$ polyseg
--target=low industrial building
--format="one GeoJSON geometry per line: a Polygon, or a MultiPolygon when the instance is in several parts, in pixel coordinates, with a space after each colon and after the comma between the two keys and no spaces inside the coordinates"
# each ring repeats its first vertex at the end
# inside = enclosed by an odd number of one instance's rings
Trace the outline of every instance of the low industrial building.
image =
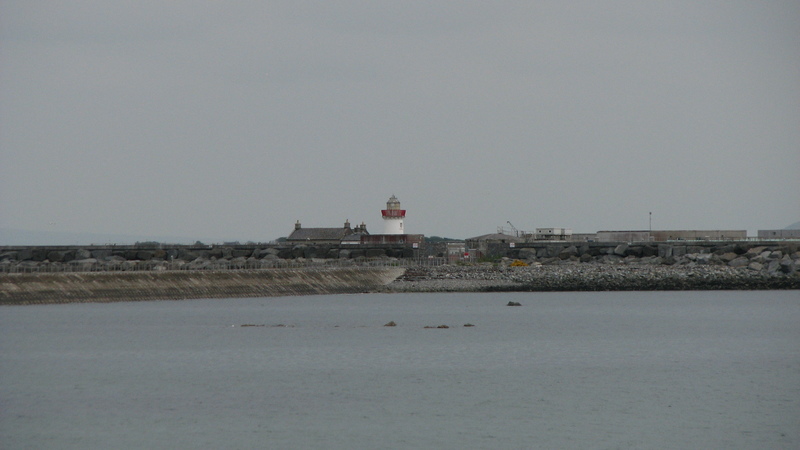
{"type": "Polygon", "coordinates": [[[534,235],[534,240],[566,241],[572,240],[572,230],[567,228],[536,228],[536,231],[534,235]]]}
{"type": "Polygon", "coordinates": [[[452,263],[460,261],[468,261],[472,259],[478,257],[467,250],[464,242],[446,242],[446,256],[449,263],[452,263]]]}
{"type": "Polygon", "coordinates": [[[800,229],[781,229],[777,230],[758,230],[758,238],[766,240],[775,240],[796,239],[800,239],[800,229]]]}
{"type": "Polygon", "coordinates": [[[498,248],[506,248],[515,246],[516,244],[525,242],[524,238],[501,233],[492,233],[465,239],[465,252],[468,252],[471,258],[480,258],[486,256],[490,256],[496,253],[498,248]]]}
{"type": "Polygon", "coordinates": [[[652,241],[661,242],[683,240],[711,240],[709,241],[743,240],[747,239],[747,230],[640,230],[636,231],[597,231],[597,242],[641,242],[652,241]]]}
{"type": "Polygon", "coordinates": [[[639,242],[650,241],[650,232],[646,230],[645,231],[637,230],[630,230],[626,231],[598,231],[596,234],[596,242],[639,242]]]}

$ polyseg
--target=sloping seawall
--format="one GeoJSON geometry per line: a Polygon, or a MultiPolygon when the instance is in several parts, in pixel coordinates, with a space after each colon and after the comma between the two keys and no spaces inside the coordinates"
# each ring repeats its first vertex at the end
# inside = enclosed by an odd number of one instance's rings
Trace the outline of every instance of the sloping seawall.
{"type": "Polygon", "coordinates": [[[208,298],[222,298],[357,293],[376,289],[389,283],[404,274],[404,269],[395,267],[374,268],[277,269],[242,271],[160,271],[138,272],[86,272],[80,273],[0,274],[0,304],[68,303],[208,298]]]}

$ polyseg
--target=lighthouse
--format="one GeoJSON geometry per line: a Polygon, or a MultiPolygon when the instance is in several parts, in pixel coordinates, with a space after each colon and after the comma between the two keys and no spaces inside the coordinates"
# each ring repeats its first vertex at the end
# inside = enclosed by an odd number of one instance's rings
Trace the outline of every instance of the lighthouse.
{"type": "Polygon", "coordinates": [[[387,202],[386,210],[382,210],[382,217],[384,221],[384,234],[391,234],[396,235],[401,234],[405,234],[403,222],[404,220],[406,211],[402,209],[399,201],[393,194],[387,202]]]}

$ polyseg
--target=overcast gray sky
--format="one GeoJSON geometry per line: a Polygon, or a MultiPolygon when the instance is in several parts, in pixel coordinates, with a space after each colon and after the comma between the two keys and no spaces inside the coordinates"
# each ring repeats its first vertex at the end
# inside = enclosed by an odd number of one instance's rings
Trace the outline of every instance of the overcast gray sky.
{"type": "Polygon", "coordinates": [[[566,227],[578,232],[646,228],[670,229],[772,229],[800,221],[800,2],[794,1],[396,1],[58,1],[0,0],[0,228],[265,241],[290,234],[296,219],[309,227],[339,226],[347,219],[381,233],[380,211],[393,193],[403,203],[407,232],[463,238],[494,232],[509,221],[518,228],[566,227]]]}

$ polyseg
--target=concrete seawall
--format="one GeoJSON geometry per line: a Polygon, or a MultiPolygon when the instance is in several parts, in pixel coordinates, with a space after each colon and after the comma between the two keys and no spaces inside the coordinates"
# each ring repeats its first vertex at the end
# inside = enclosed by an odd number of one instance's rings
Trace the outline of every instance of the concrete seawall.
{"type": "Polygon", "coordinates": [[[355,293],[377,290],[404,274],[403,268],[388,267],[379,268],[280,269],[243,271],[200,271],[75,273],[13,274],[0,274],[0,304],[22,304],[125,301],[182,299],[250,297],[355,293]]]}

